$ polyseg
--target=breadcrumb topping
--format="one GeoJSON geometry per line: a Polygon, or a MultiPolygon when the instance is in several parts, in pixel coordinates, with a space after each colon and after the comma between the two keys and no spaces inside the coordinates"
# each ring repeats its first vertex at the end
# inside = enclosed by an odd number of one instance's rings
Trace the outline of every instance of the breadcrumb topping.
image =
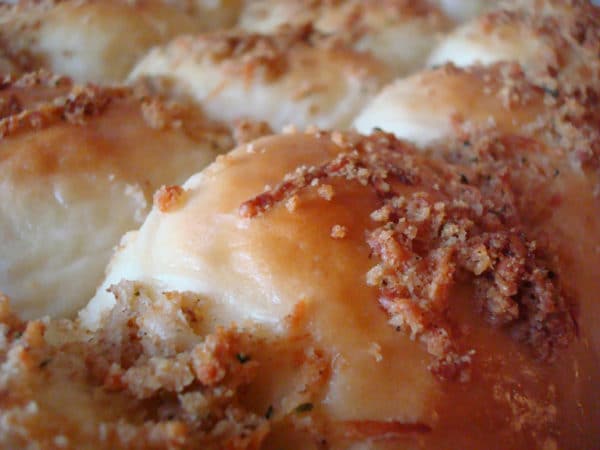
{"type": "Polygon", "coordinates": [[[283,27],[275,34],[269,35],[232,30],[220,31],[201,35],[193,38],[185,36],[176,39],[169,47],[179,51],[192,52],[207,58],[216,63],[225,63],[231,69],[243,74],[249,79],[256,75],[263,77],[267,81],[274,81],[287,72],[290,63],[289,59],[291,55],[290,50],[295,47],[325,45],[327,38],[313,29],[312,25],[308,24],[300,27],[283,27]]]}
{"type": "Polygon", "coordinates": [[[268,420],[247,410],[240,404],[238,392],[254,378],[257,364],[250,358],[259,343],[248,334],[237,330],[220,328],[211,334],[200,333],[202,301],[192,294],[170,293],[153,299],[139,284],[124,282],[112,288],[118,303],[104,319],[101,329],[95,333],[86,332],[70,321],[47,323],[39,321],[23,323],[11,314],[6,299],[0,300],[0,362],[2,369],[0,380],[0,445],[18,448],[26,443],[50,448],[56,436],[67,438],[72,449],[93,442],[96,448],[216,448],[257,449],[269,430],[268,420]],[[58,409],[45,401],[44,392],[49,392],[53,401],[62,402],[72,399],[70,406],[82,417],[72,414],[63,405],[58,409]]]}
{"type": "Polygon", "coordinates": [[[539,41],[542,47],[534,59],[528,63],[528,75],[533,77],[537,84],[545,86],[550,90],[572,91],[583,84],[597,83],[600,73],[600,63],[598,56],[600,49],[600,10],[588,1],[584,0],[555,1],[547,0],[543,2],[519,1],[510,3],[503,9],[496,10],[481,17],[478,25],[484,32],[494,35],[497,31],[500,37],[504,26],[516,27],[539,41]]]}
{"type": "Polygon", "coordinates": [[[0,297],[0,446],[8,448],[40,447],[49,448],[64,444],[68,448],[112,449],[117,448],[180,449],[186,448],[255,450],[260,448],[272,430],[300,429],[315,442],[324,442],[327,435],[341,438],[390,440],[430,432],[430,426],[406,422],[325,420],[321,416],[319,404],[331,379],[331,357],[308,339],[296,335],[289,340],[260,338],[254,333],[233,327],[213,329],[206,320],[206,300],[192,293],[171,292],[157,293],[140,283],[124,281],[109,288],[116,298],[115,307],[103,316],[98,331],[92,332],[69,320],[21,321],[11,312],[6,297],[0,297]],[[266,347],[268,356],[280,354],[289,359],[294,371],[294,386],[264,410],[257,411],[253,401],[247,406],[245,395],[257,378],[266,347]]]}
{"type": "Polygon", "coordinates": [[[55,101],[42,104],[34,109],[20,111],[15,115],[9,115],[0,120],[0,139],[22,132],[42,129],[58,122],[64,122],[81,125],[89,118],[102,113],[113,100],[125,98],[128,90],[121,88],[100,88],[92,86],[83,87],[75,86],[68,95],[55,99],[55,101]]]}
{"type": "MultiPolygon", "coordinates": [[[[557,347],[566,346],[576,333],[570,303],[538,244],[527,236],[510,186],[504,178],[493,172],[473,171],[466,176],[461,166],[437,165],[420,158],[410,147],[387,134],[379,133],[366,137],[347,133],[341,153],[330,161],[318,167],[299,167],[276,186],[241,205],[239,214],[249,218],[265,214],[279,203],[300,195],[316,180],[340,179],[367,186],[381,199],[381,206],[372,212],[373,228],[365,231],[368,245],[379,262],[366,275],[366,282],[380,289],[379,303],[389,315],[391,325],[422,341],[435,360],[431,367],[432,372],[442,379],[468,380],[470,363],[475,354],[470,348],[463,348],[462,339],[447,314],[451,297],[450,292],[459,277],[469,276],[476,290],[473,306],[488,324],[507,330],[542,360],[552,360],[557,347]],[[403,186],[411,188],[412,195],[398,193],[403,186]]],[[[321,131],[320,137],[332,138],[321,131]]]]}
{"type": "MultiPolygon", "coordinates": [[[[248,82],[254,79],[261,80],[267,83],[275,82],[286,75],[302,61],[302,54],[308,50],[318,49],[335,58],[347,61],[344,65],[352,75],[362,80],[385,77],[389,75],[384,65],[369,54],[351,51],[344,41],[335,36],[325,34],[315,30],[311,24],[285,25],[272,34],[263,34],[234,29],[207,33],[196,36],[180,36],[164,47],[152,50],[177,66],[192,53],[196,60],[207,60],[214,64],[220,64],[225,74],[237,76],[248,82]],[[373,70],[364,70],[371,66],[373,70]]],[[[293,100],[299,100],[324,91],[327,86],[318,80],[306,79],[292,94],[293,100]]],[[[215,91],[216,95],[225,85],[225,81],[215,91]]]]}
{"type": "MultiPolygon", "coordinates": [[[[544,84],[542,80],[525,73],[517,63],[497,63],[489,66],[477,65],[465,68],[459,68],[451,64],[447,64],[437,69],[450,76],[466,74],[476,77],[484,82],[484,95],[497,96],[505,110],[518,112],[530,104],[540,103],[544,107],[536,107],[539,111],[530,123],[522,123],[519,133],[524,136],[533,136],[548,146],[563,150],[574,164],[595,169],[600,168],[600,114],[597,105],[600,100],[600,85],[590,78],[586,83],[561,83],[559,88],[553,89],[544,84]]],[[[456,136],[462,141],[463,152],[472,152],[472,141],[494,140],[499,134],[496,125],[493,121],[487,126],[475,128],[471,122],[455,117],[453,122],[456,136]]],[[[447,152],[447,142],[438,142],[439,146],[447,152]]]]}
{"type": "Polygon", "coordinates": [[[185,190],[180,186],[175,185],[173,186],[162,186],[154,195],[154,205],[158,208],[160,212],[164,213],[173,211],[180,206],[184,198],[185,190]]]}

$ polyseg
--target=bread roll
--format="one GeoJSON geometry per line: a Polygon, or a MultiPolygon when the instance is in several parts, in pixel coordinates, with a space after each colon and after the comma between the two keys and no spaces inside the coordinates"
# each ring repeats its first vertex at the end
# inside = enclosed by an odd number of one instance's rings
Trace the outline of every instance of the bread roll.
{"type": "Polygon", "coordinates": [[[452,22],[434,6],[425,0],[354,0],[341,2],[282,0],[261,0],[248,3],[240,16],[240,27],[253,31],[271,33],[284,24],[297,24],[311,23],[320,31],[333,35],[359,50],[370,52],[393,68],[396,75],[402,75],[419,69],[425,62],[429,52],[437,42],[440,34],[448,30],[452,22]]]}
{"type": "Polygon", "coordinates": [[[390,77],[387,67],[375,59],[331,42],[308,27],[287,28],[274,35],[263,35],[237,31],[179,37],[165,46],[155,48],[137,64],[130,77],[131,80],[145,79],[158,92],[180,98],[190,98],[202,105],[208,115],[218,120],[229,121],[244,118],[267,122],[273,129],[280,130],[286,125],[291,124],[301,127],[312,125],[323,127],[348,127],[357,113],[390,77]]]}
{"type": "MultiPolygon", "coordinates": [[[[251,357],[264,367],[246,390],[255,411],[271,411],[290,420],[276,423],[265,448],[275,448],[285,441],[288,448],[317,448],[317,442],[327,442],[331,448],[348,448],[349,444],[371,448],[586,448],[597,440],[597,362],[587,343],[588,328],[577,338],[571,304],[549,247],[535,241],[505,176],[474,167],[452,166],[423,157],[406,144],[382,134],[366,137],[336,133],[287,134],[261,139],[229,153],[179,187],[164,188],[155,195],[154,208],[139,231],[129,234],[111,262],[104,284],[79,317],[85,325],[101,331],[120,309],[108,287],[125,279],[156,295],[177,290],[202,300],[202,322],[209,331],[235,323],[258,338],[271,339],[290,349],[297,338],[327,362],[317,376],[298,382],[303,365],[290,369],[286,357],[272,355],[268,345],[254,350],[251,357]]],[[[158,328],[144,319],[144,326],[158,328]]]]}
{"type": "Polygon", "coordinates": [[[0,290],[12,298],[15,310],[28,319],[44,315],[61,316],[72,314],[85,304],[102,278],[102,272],[112,250],[123,233],[140,225],[150,207],[153,192],[162,185],[181,181],[200,169],[231,144],[230,136],[216,125],[212,125],[195,110],[159,102],[150,98],[138,100],[128,89],[74,86],[68,79],[41,74],[26,76],[0,86],[0,194],[2,198],[0,209],[0,290]]]}
{"type": "Polygon", "coordinates": [[[567,2],[556,0],[524,0],[504,9],[500,9],[481,16],[459,27],[449,34],[431,54],[428,65],[433,66],[451,62],[459,66],[466,66],[476,63],[489,64],[500,61],[515,61],[521,64],[530,77],[534,78],[537,83],[552,89],[568,89],[581,84],[596,84],[600,76],[600,9],[585,0],[575,0],[567,2]]]}
{"type": "Polygon", "coordinates": [[[50,0],[38,1],[22,0],[14,5],[0,5],[0,46],[4,46],[7,52],[21,62],[23,70],[46,68],[58,73],[68,75],[79,81],[110,82],[123,81],[135,63],[150,47],[168,40],[177,34],[194,32],[230,24],[233,20],[232,13],[241,0],[226,0],[214,2],[182,0],[171,1],[163,0],[72,0],[62,1],[50,0]]]}
{"type": "Polygon", "coordinates": [[[534,134],[536,130],[542,128],[550,106],[555,106],[555,91],[545,91],[528,80],[518,65],[499,63],[490,67],[478,66],[459,68],[451,64],[417,73],[407,78],[398,79],[385,87],[356,118],[354,124],[359,132],[369,133],[378,128],[414,142],[421,146],[450,137],[491,130],[507,133],[534,134]]]}

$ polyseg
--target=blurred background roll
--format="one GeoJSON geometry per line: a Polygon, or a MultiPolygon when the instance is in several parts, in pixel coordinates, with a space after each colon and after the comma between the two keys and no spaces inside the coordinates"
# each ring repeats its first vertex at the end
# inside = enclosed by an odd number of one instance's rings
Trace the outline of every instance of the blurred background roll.
{"type": "Polygon", "coordinates": [[[130,76],[130,81],[141,80],[154,91],[163,95],[198,103],[211,118],[230,122],[242,118],[267,122],[274,130],[280,130],[286,125],[295,125],[302,128],[311,125],[327,128],[347,128],[356,114],[392,77],[386,65],[369,55],[356,51],[330,39],[308,26],[281,28],[276,35],[259,34],[242,31],[231,31],[180,37],[163,46],[154,48],[137,64],[130,76]]]}
{"type": "Polygon", "coordinates": [[[177,35],[234,25],[242,0],[195,1],[183,0],[91,0],[43,1],[21,0],[11,5],[0,5],[0,44],[24,71],[43,68],[67,75],[80,82],[118,82],[124,80],[135,63],[150,47],[166,41],[177,35]]]}

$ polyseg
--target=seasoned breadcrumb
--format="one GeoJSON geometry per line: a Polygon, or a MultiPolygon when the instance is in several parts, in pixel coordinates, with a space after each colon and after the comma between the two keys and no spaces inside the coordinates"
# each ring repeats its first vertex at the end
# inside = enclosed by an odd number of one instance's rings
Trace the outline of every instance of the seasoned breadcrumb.
{"type": "MultiPolygon", "coordinates": [[[[557,347],[564,347],[574,337],[576,328],[571,310],[572,306],[538,244],[528,236],[510,185],[503,176],[483,167],[439,166],[434,176],[417,163],[415,154],[404,144],[387,134],[379,133],[366,137],[348,133],[344,139],[343,152],[325,164],[315,167],[302,166],[287,175],[281,183],[241,205],[239,213],[249,218],[265,214],[280,202],[284,202],[313,185],[314,181],[341,179],[370,186],[382,201],[382,206],[372,212],[373,228],[366,231],[366,242],[380,262],[365,275],[368,283],[379,288],[381,306],[389,313],[391,325],[424,342],[429,353],[437,358],[430,368],[439,378],[468,380],[473,350],[461,347],[461,340],[447,314],[450,290],[459,277],[470,276],[476,289],[474,307],[486,322],[508,330],[543,360],[552,359],[557,347]],[[415,187],[415,192],[409,196],[396,193],[394,185],[415,187]],[[421,184],[438,185],[437,196],[419,189],[421,184]]],[[[331,230],[331,237],[343,238],[346,230],[338,225],[331,230]]]]}
{"type": "Polygon", "coordinates": [[[154,205],[163,213],[172,211],[181,205],[185,194],[185,190],[180,186],[175,185],[173,186],[162,186],[154,195],[154,205]]]}
{"type": "Polygon", "coordinates": [[[151,297],[139,284],[124,282],[112,288],[118,304],[104,319],[102,329],[96,333],[89,333],[70,321],[34,321],[23,323],[10,313],[6,298],[0,299],[0,445],[4,448],[54,448],[57,438],[68,448],[218,448],[257,449],[269,430],[269,424],[266,419],[247,410],[240,404],[238,392],[254,378],[257,364],[250,358],[259,343],[247,333],[234,329],[218,329],[211,333],[198,333],[197,326],[190,318],[202,310],[202,300],[190,294],[171,293],[167,296],[151,297]]]}

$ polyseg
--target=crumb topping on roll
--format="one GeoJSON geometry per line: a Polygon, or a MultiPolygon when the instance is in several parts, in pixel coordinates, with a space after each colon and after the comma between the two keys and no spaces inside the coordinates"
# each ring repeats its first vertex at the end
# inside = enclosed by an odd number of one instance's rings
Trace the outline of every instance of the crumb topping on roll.
{"type": "MultiPolygon", "coordinates": [[[[526,209],[518,179],[538,170],[533,163],[510,176],[496,164],[471,164],[446,156],[431,158],[387,133],[369,135],[311,130],[267,137],[240,146],[174,191],[164,189],[143,227],[129,236],[113,258],[103,285],[79,317],[85,326],[96,331],[117,304],[107,289],[124,279],[138,282],[153,292],[193,292],[206,299],[204,316],[211,330],[234,323],[260,337],[283,342],[301,336],[325,352],[325,382],[295,405],[311,419],[310,434],[336,445],[349,435],[362,442],[388,432],[396,437],[378,438],[383,443],[410,442],[403,431],[432,446],[463,440],[465,435],[454,431],[457,406],[472,411],[480,406],[493,414],[479,414],[469,439],[490,443],[483,436],[502,434],[501,420],[511,422],[511,448],[539,447],[574,434],[558,417],[574,407],[572,394],[556,395],[570,383],[582,392],[591,389],[590,380],[574,383],[572,368],[593,363],[584,336],[593,337],[587,317],[580,329],[578,310],[594,311],[590,297],[575,296],[564,265],[556,259],[554,239],[544,240],[526,209]],[[542,388],[539,379],[553,380],[542,388]]],[[[287,385],[290,376],[281,366],[257,378],[253,385],[268,404],[279,405],[280,391],[263,377],[287,385]]],[[[515,155],[524,148],[520,142],[507,140],[502,144],[515,155]]],[[[596,400],[592,395],[584,403],[588,412],[596,400]]],[[[264,347],[262,361],[271,352],[264,347]]],[[[581,424],[594,420],[591,414],[581,424]]]]}
{"type": "Polygon", "coordinates": [[[448,292],[461,272],[474,276],[476,305],[486,319],[494,325],[511,328],[518,339],[528,343],[540,358],[551,358],[556,346],[565,346],[573,338],[576,327],[569,302],[554,281],[555,277],[533,242],[524,235],[510,190],[504,181],[488,173],[446,174],[437,179],[429,174],[424,176],[409,153],[403,161],[404,145],[389,135],[376,135],[356,141],[337,133],[335,139],[346,150],[330,161],[319,166],[300,167],[284,177],[285,181],[240,206],[240,214],[246,218],[263,214],[276,204],[297,196],[307,187],[337,179],[368,185],[382,201],[382,205],[371,212],[371,218],[380,225],[366,232],[366,239],[373,255],[381,260],[366,275],[367,283],[380,289],[379,302],[391,317],[390,323],[425,342],[429,352],[439,358],[431,368],[442,378],[459,376],[470,359],[467,353],[460,355],[452,336],[453,327],[445,315],[448,308],[448,292]],[[434,193],[416,190],[409,195],[396,192],[394,184],[417,186],[424,183],[433,185],[434,193]]]}

